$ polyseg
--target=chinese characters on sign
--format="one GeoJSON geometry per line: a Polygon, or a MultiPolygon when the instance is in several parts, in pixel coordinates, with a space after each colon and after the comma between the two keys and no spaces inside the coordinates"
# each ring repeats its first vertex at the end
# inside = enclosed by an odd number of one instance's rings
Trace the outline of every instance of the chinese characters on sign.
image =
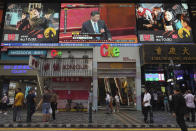
{"type": "MultiPolygon", "coordinates": [[[[171,55],[176,55],[176,48],[172,47],[170,48],[169,49],[168,54],[171,55]]],[[[189,48],[188,47],[184,47],[182,51],[182,54],[185,55],[190,55],[189,48]]],[[[157,55],[161,55],[162,53],[162,48],[159,46],[160,47],[156,47],[155,50],[157,55]]],[[[165,51],[165,53],[166,53],[166,52],[165,51]]]]}
{"type": "Polygon", "coordinates": [[[142,46],[145,56],[144,54],[143,59],[144,63],[169,63],[170,60],[172,60],[177,63],[184,63],[182,64],[191,63],[196,63],[196,54],[195,49],[196,51],[196,46],[194,45],[143,45],[143,48],[142,46]],[[154,49],[153,50],[153,51],[150,50],[154,49]]]}

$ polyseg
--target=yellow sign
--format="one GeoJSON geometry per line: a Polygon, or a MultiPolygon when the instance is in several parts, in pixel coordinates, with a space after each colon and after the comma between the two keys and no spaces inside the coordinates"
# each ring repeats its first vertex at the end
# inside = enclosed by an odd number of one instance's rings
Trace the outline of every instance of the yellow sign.
{"type": "Polygon", "coordinates": [[[123,65],[119,63],[113,63],[109,65],[111,66],[109,67],[116,69],[116,68],[120,69],[123,68],[123,65]]]}
{"type": "Polygon", "coordinates": [[[54,28],[50,27],[46,29],[45,28],[44,34],[45,38],[52,38],[56,36],[56,30],[54,28]]]}

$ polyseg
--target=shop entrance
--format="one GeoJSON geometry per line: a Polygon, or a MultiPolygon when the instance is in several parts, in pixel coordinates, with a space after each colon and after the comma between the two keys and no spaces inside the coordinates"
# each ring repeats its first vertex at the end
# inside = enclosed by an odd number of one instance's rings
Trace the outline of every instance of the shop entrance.
{"type": "MultiPolygon", "coordinates": [[[[112,78],[99,78],[98,81],[98,100],[98,105],[100,106],[104,106],[105,104],[106,91],[107,92],[111,93],[111,94],[114,100],[115,94],[116,96],[117,92],[120,97],[120,102],[121,106],[127,106],[133,108],[137,107],[136,106],[136,93],[135,82],[135,78],[133,77],[121,77],[117,78],[116,77],[112,78]]],[[[113,102],[115,106],[115,99],[113,102]]]]}

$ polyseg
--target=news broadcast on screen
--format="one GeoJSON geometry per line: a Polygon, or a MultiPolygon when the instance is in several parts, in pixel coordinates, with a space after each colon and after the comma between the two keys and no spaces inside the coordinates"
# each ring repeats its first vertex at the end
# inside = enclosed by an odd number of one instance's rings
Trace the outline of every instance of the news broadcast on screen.
{"type": "Polygon", "coordinates": [[[129,4],[111,3],[113,4],[107,3],[98,4],[82,3],[63,3],[62,5],[61,3],[60,24],[60,30],[59,41],[60,43],[73,42],[126,42],[137,43],[137,37],[135,10],[135,4],[129,4]]]}

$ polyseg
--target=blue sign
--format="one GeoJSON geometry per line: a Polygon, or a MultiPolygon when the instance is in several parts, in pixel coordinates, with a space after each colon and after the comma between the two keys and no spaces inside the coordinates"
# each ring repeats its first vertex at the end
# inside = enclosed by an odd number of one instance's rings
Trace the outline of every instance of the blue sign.
{"type": "Polygon", "coordinates": [[[32,68],[27,65],[4,65],[4,70],[31,70],[32,68]]]}
{"type": "Polygon", "coordinates": [[[27,72],[27,70],[11,70],[11,73],[16,74],[28,73],[27,72]]]}
{"type": "Polygon", "coordinates": [[[42,55],[46,56],[47,52],[46,50],[8,50],[8,55],[31,55],[38,56],[42,55]]]}

